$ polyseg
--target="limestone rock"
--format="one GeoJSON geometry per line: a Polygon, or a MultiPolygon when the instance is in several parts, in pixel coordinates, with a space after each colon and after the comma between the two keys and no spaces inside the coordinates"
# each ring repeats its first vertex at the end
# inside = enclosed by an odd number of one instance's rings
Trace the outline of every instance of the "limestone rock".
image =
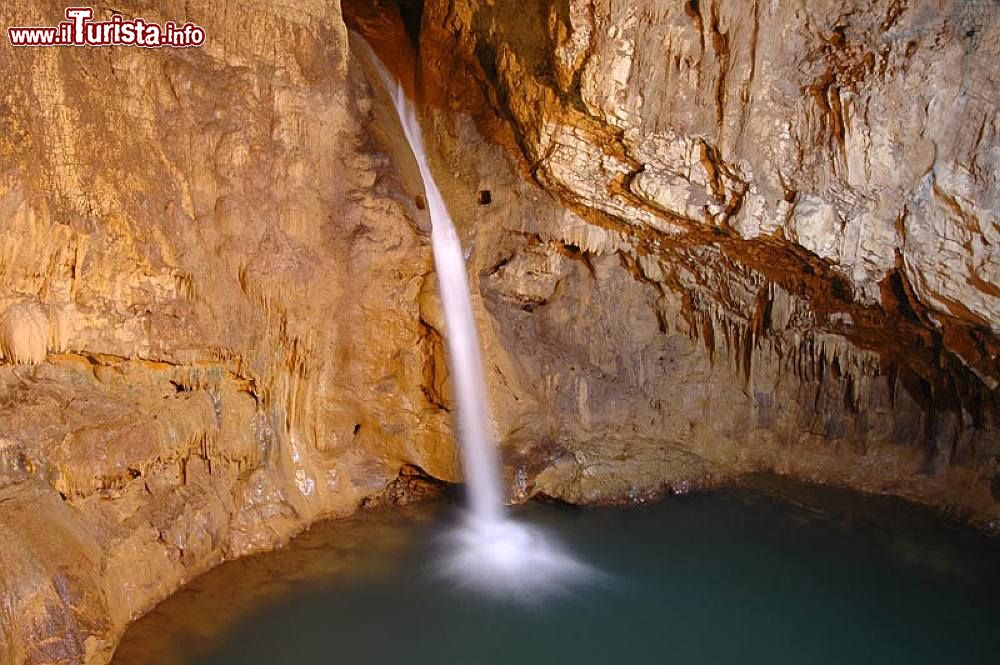
{"type": "Polygon", "coordinates": [[[995,75],[1000,24],[989,2],[744,2],[681,2],[590,0],[538,3],[538,11],[525,11],[514,1],[426,2],[424,25],[426,70],[456,74],[478,67],[503,117],[509,118],[535,177],[571,203],[664,233],[696,235],[708,226],[727,237],[750,239],[777,235],[823,259],[851,284],[857,302],[884,305],[881,285],[894,270],[905,277],[918,301],[942,321],[953,319],[996,334],[1000,329],[1000,264],[995,251],[1000,192],[997,182],[997,107],[1000,97],[995,75]],[[449,64],[448,51],[466,55],[463,64],[449,64]]]}
{"type": "Polygon", "coordinates": [[[7,307],[0,315],[0,356],[9,363],[20,364],[36,364],[45,360],[50,344],[51,336],[49,319],[44,309],[37,303],[15,303],[7,307]]]}
{"type": "MultiPolygon", "coordinates": [[[[1000,492],[996,388],[1000,386],[996,220],[1000,199],[996,177],[997,153],[997,15],[984,2],[682,2],[583,0],[533,3],[429,0],[424,5],[420,34],[421,71],[427,96],[452,114],[464,113],[555,201],[524,188],[480,222],[469,221],[469,243],[492,249],[474,254],[498,347],[531,397],[505,401],[538,406],[531,418],[508,418],[512,482],[519,497],[544,492],[575,501],[622,500],[630,477],[637,497],[763,468],[934,502],[944,494],[960,495],[985,524],[995,520],[1000,492]],[[529,288],[520,266],[542,266],[560,256],[559,288],[550,296],[546,272],[529,288]]],[[[452,144],[470,145],[467,133],[437,130],[445,175],[460,168],[452,144]]],[[[499,173],[483,168],[466,189],[498,188],[499,173]]],[[[511,377],[496,377],[496,391],[513,391],[511,377]]],[[[470,197],[460,190],[453,208],[470,197]]]]}
{"type": "MultiPolygon", "coordinates": [[[[124,626],[197,574],[226,559],[277,546],[318,518],[348,514],[411,466],[447,482],[460,479],[447,410],[427,396],[435,358],[419,351],[429,334],[416,301],[433,263],[421,213],[401,192],[407,173],[394,126],[373,108],[372,88],[352,55],[338,1],[278,5],[265,1],[233,6],[199,2],[117,3],[113,10],[155,22],[191,20],[203,26],[209,38],[201,49],[0,48],[0,508],[0,664],[106,663],[124,626]]],[[[54,24],[62,19],[65,4],[14,1],[0,8],[5,26],[54,24]]]]}

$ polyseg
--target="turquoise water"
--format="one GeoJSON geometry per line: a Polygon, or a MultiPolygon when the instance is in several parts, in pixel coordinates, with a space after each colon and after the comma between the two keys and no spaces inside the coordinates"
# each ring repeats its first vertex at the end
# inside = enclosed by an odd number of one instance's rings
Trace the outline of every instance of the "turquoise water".
{"type": "Polygon", "coordinates": [[[517,511],[518,519],[541,527],[604,574],[570,594],[536,604],[494,600],[445,586],[430,566],[441,543],[440,534],[457,518],[453,506],[430,506],[394,516],[374,515],[315,528],[284,551],[222,566],[133,626],[124,640],[115,663],[181,663],[191,665],[446,663],[564,663],[927,664],[1000,663],[1000,546],[980,534],[951,525],[898,502],[809,487],[771,484],[768,489],[735,489],[676,497],[646,507],[585,509],[536,504],[517,511]]]}

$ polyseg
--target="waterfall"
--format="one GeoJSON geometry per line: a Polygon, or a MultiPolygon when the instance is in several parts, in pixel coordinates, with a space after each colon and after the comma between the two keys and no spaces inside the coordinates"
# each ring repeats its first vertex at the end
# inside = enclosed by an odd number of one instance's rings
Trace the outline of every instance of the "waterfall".
{"type": "Polygon", "coordinates": [[[491,419],[477,329],[474,317],[462,246],[450,214],[430,170],[415,106],[407,97],[402,84],[391,79],[383,67],[381,71],[400,120],[403,130],[417,163],[424,187],[427,206],[432,222],[432,245],[445,322],[445,335],[457,406],[458,430],[464,470],[472,513],[479,521],[496,522],[502,518],[503,502],[495,444],[490,428],[491,419]]]}
{"type": "Polygon", "coordinates": [[[561,591],[572,581],[597,577],[592,570],[566,554],[535,528],[517,523],[508,517],[504,506],[496,444],[490,430],[490,411],[481,355],[461,243],[446,205],[431,172],[415,105],[406,95],[403,85],[394,79],[373,52],[372,57],[397,112],[405,136],[416,160],[423,183],[432,225],[433,256],[441,295],[449,360],[455,391],[460,449],[469,499],[470,514],[464,525],[450,534],[448,551],[441,563],[440,573],[466,586],[500,595],[533,602],[550,593],[561,591]]]}

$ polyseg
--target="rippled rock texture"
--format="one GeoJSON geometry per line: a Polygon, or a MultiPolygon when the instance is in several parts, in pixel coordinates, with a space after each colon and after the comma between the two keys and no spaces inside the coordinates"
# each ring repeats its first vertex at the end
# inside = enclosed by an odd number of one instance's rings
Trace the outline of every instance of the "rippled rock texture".
{"type": "MultiPolygon", "coordinates": [[[[986,525],[1000,520],[1000,446],[996,426],[998,296],[997,231],[997,20],[989,2],[724,2],[445,0],[395,3],[344,1],[344,15],[424,100],[436,174],[463,234],[511,494],[516,501],[540,494],[578,503],[638,501],[763,469],[921,500],[986,525]]],[[[105,663],[124,625],[196,574],[226,559],[280,544],[314,520],[429,492],[425,478],[460,480],[450,419],[450,388],[419,177],[358,36],[349,36],[338,0],[286,3],[130,2],[114,8],[152,21],[195,21],[207,29],[207,43],[194,50],[0,48],[0,594],[0,663],[105,663]]],[[[62,17],[62,4],[14,0],[0,8],[3,25],[50,25],[62,17]]]]}
{"type": "MultiPolygon", "coordinates": [[[[990,2],[682,2],[575,0],[530,3],[427,0],[419,39],[424,87],[437,105],[475,117],[481,130],[517,157],[519,170],[569,209],[546,216],[522,199],[477,235],[488,237],[480,259],[481,289],[496,324],[498,338],[547,421],[554,455],[569,452],[568,463],[549,464],[533,490],[582,501],[660,491],[756,465],[921,498],[995,519],[999,444],[996,431],[998,269],[997,40],[1000,24],[990,2]],[[512,232],[497,240],[492,224],[507,224],[512,232]]],[[[457,171],[461,152],[443,147],[441,153],[457,171]]],[[[442,145],[469,143],[439,130],[442,145]]]]}
{"type": "MultiPolygon", "coordinates": [[[[350,513],[410,464],[447,481],[459,478],[447,414],[426,395],[424,373],[430,330],[421,322],[418,299],[433,268],[429,243],[412,200],[398,203],[382,174],[393,169],[371,125],[371,90],[349,54],[347,31],[336,2],[219,2],[116,3],[115,9],[154,22],[194,20],[211,35],[205,47],[185,50],[0,48],[0,524],[0,664],[105,662],[123,625],[193,576],[227,558],[276,545],[317,518],[350,513]]],[[[63,3],[6,2],[0,10],[2,25],[51,25],[61,18],[63,3]]]]}
{"type": "Polygon", "coordinates": [[[998,25],[993,1],[907,2],[896,0],[840,2],[679,2],[592,0],[542,1],[526,12],[521,3],[429,0],[426,20],[433,46],[457,44],[481,69],[501,110],[508,114],[537,179],[577,203],[673,238],[709,228],[738,239],[785,240],[836,266],[859,303],[882,304],[885,277],[897,273],[936,319],[953,318],[1000,332],[1000,270],[992,250],[997,241],[997,89],[998,25]]]}

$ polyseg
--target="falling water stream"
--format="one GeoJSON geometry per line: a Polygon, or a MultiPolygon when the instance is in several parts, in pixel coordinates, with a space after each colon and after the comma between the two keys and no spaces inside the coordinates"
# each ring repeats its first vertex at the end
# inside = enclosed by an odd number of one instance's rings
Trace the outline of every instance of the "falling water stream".
{"type": "Polygon", "coordinates": [[[564,589],[571,581],[591,576],[589,569],[561,551],[537,530],[515,522],[506,515],[501,488],[496,446],[490,428],[491,417],[478,337],[461,243],[450,214],[430,169],[415,105],[407,96],[403,85],[391,77],[384,65],[373,56],[378,70],[395,107],[405,136],[415,158],[423,183],[432,226],[433,253],[442,302],[450,368],[454,382],[459,437],[470,511],[464,526],[453,534],[438,571],[466,585],[502,595],[534,600],[545,593],[564,589]]]}
{"type": "Polygon", "coordinates": [[[414,105],[406,96],[403,86],[390,78],[384,67],[380,67],[407,140],[415,157],[424,186],[428,210],[432,221],[432,238],[433,252],[445,321],[449,360],[454,383],[463,466],[467,480],[471,511],[477,520],[483,522],[497,522],[503,518],[503,503],[494,441],[489,428],[490,414],[477,331],[471,301],[462,246],[450,215],[430,170],[414,105]]]}

